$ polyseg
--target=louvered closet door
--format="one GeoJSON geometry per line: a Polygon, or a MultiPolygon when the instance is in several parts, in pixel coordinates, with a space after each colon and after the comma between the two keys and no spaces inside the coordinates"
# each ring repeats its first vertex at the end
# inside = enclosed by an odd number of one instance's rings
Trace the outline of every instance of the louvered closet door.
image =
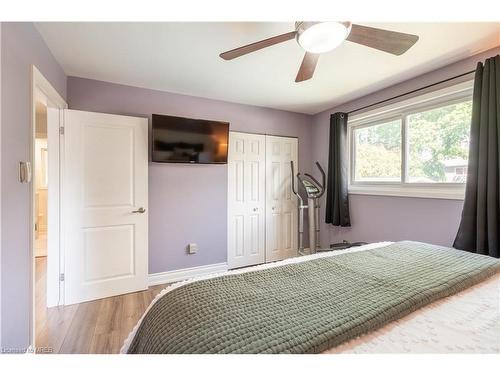
{"type": "Polygon", "coordinates": [[[266,262],[280,260],[297,255],[297,204],[296,199],[291,190],[291,174],[290,161],[294,161],[296,170],[298,170],[297,153],[298,155],[298,140],[294,138],[271,136],[266,136],[266,262]]]}
{"type": "Polygon", "coordinates": [[[265,136],[244,133],[230,132],[229,139],[228,173],[228,268],[235,268],[263,263],[265,259],[265,167],[266,148],[265,136]]]}

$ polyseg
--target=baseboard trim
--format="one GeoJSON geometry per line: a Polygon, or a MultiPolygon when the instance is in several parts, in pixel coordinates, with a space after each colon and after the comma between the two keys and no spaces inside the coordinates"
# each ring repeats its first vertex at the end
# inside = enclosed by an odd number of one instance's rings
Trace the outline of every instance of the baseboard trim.
{"type": "Polygon", "coordinates": [[[227,263],[216,263],[218,264],[213,264],[182,269],[151,274],[148,275],[148,285],[151,286],[175,282],[185,280],[194,277],[202,276],[207,275],[214,273],[218,273],[227,271],[228,267],[227,263]]]}

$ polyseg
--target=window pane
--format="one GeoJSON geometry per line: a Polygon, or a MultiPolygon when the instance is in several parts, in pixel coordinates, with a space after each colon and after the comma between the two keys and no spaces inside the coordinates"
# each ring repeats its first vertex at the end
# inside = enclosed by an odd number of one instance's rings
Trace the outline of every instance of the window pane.
{"type": "Polygon", "coordinates": [[[355,154],[355,181],[360,182],[401,182],[401,120],[399,119],[377,125],[354,130],[355,154]]]}
{"type": "Polygon", "coordinates": [[[467,175],[468,153],[472,102],[468,101],[409,115],[407,119],[408,125],[409,165],[408,163],[409,182],[420,183],[433,183],[437,182],[458,183],[464,183],[467,175]]]}

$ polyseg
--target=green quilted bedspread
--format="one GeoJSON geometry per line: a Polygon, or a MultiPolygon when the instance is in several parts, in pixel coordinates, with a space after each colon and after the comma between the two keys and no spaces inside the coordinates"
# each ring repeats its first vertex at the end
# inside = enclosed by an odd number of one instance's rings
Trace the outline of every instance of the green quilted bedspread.
{"type": "Polygon", "coordinates": [[[274,268],[218,277],[186,284],[162,296],[152,307],[142,321],[128,349],[128,353],[318,353],[378,328],[438,299],[451,295],[482,281],[500,271],[500,261],[495,258],[428,244],[405,241],[369,250],[310,260],[301,263],[282,265],[274,268]]]}

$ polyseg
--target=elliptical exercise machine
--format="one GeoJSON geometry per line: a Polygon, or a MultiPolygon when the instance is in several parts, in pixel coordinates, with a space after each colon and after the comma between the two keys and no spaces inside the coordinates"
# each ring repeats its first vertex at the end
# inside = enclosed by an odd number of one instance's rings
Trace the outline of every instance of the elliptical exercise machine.
{"type": "Polygon", "coordinates": [[[307,173],[303,175],[299,173],[295,174],[293,161],[291,161],[292,187],[292,191],[297,198],[298,202],[298,251],[299,255],[313,254],[319,251],[331,250],[329,249],[320,249],[320,222],[319,213],[320,207],[319,200],[323,195],[326,189],[326,176],[324,171],[319,162],[315,162],[322,176],[322,184],[311,175],[307,173]],[[308,209],[309,235],[309,253],[305,252],[303,241],[304,227],[304,210],[308,209]],[[307,199],[307,205],[305,205],[302,197],[295,188],[295,176],[300,181],[306,193],[307,199]]]}

